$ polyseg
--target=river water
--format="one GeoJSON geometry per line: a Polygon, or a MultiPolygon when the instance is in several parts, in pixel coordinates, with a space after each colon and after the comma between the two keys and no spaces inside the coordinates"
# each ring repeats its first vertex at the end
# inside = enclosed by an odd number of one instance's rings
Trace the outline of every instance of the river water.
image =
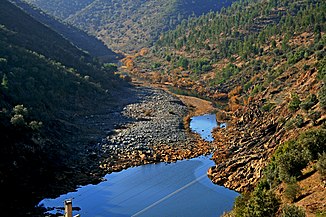
{"type": "MultiPolygon", "coordinates": [[[[83,217],[129,217],[133,216],[152,217],[209,217],[218,216],[231,209],[235,198],[239,194],[235,192],[220,186],[214,185],[206,175],[208,168],[215,164],[207,155],[189,160],[184,160],[169,164],[163,163],[147,165],[131,168],[119,172],[106,175],[105,177],[107,181],[102,182],[96,185],[89,185],[80,187],[75,192],[71,192],[54,199],[44,199],[39,203],[48,208],[55,207],[62,207],[65,199],[72,199],[74,208],[79,206],[80,210],[74,211],[74,215],[79,214],[83,217]]],[[[211,130],[217,126],[215,115],[205,115],[191,118],[190,126],[193,131],[198,132],[205,140],[212,141],[211,130]]],[[[50,213],[62,213],[62,210],[54,209],[50,213]]]]}

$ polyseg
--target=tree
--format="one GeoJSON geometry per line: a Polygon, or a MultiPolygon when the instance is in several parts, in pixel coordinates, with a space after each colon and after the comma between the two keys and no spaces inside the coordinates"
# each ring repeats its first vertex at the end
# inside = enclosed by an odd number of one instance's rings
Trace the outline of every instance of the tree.
{"type": "Polygon", "coordinates": [[[243,214],[244,217],[263,217],[261,216],[268,217],[274,217],[280,205],[280,202],[273,191],[264,189],[256,188],[247,204],[247,205],[243,214]]]}

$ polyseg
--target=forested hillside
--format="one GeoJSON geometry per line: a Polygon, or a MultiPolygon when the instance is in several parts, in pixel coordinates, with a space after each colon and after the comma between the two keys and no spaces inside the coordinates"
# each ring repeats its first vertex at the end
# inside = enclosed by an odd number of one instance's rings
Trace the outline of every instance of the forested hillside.
{"type": "Polygon", "coordinates": [[[78,134],[86,131],[86,126],[79,124],[79,120],[90,113],[94,114],[104,108],[107,109],[116,105],[113,95],[122,90],[126,84],[112,73],[116,69],[109,64],[103,65],[92,60],[92,57],[77,48],[49,28],[34,20],[20,9],[7,1],[0,1],[0,77],[1,81],[0,88],[0,132],[1,136],[0,155],[0,187],[2,194],[6,199],[1,205],[2,213],[5,217],[7,212],[15,211],[15,217],[21,212],[22,216],[26,216],[24,208],[33,206],[38,199],[38,195],[49,183],[58,182],[57,172],[70,166],[71,161],[76,162],[78,153],[76,150],[85,150],[88,141],[78,134]],[[25,201],[25,198],[34,198],[31,200],[25,201]],[[20,204],[18,210],[15,204],[20,204]]]}
{"type": "Polygon", "coordinates": [[[122,55],[115,53],[111,50],[101,41],[95,37],[90,35],[79,29],[67,23],[63,23],[35,7],[33,7],[29,4],[21,0],[10,0],[14,3],[21,8],[30,15],[36,20],[40,22],[54,30],[60,34],[71,42],[76,46],[81,49],[87,52],[92,56],[97,58],[103,62],[108,62],[117,61],[122,58],[122,55]]]}
{"type": "Polygon", "coordinates": [[[220,1],[208,0],[203,1],[185,0],[153,0],[149,1],[139,0],[126,0],[122,1],[112,0],[106,1],[102,0],[92,1],[69,1],[69,3],[62,1],[26,0],[39,7],[43,10],[86,31],[91,34],[95,35],[105,42],[107,46],[115,50],[129,51],[136,50],[151,45],[153,41],[159,37],[160,33],[173,28],[184,19],[192,15],[197,16],[210,11],[215,11],[220,9],[224,6],[228,6],[233,0],[224,0],[220,1]]]}
{"type": "Polygon", "coordinates": [[[217,149],[213,157],[217,165],[209,170],[209,175],[213,182],[244,193],[236,201],[233,211],[225,216],[325,216],[325,172],[326,132],[325,127],[326,113],[325,60],[326,48],[326,1],[314,0],[295,1],[285,0],[277,0],[264,1],[246,0],[233,3],[232,6],[217,13],[212,12],[198,18],[192,18],[164,34],[160,38],[153,46],[138,53],[125,58],[124,62],[129,71],[136,77],[164,85],[174,92],[180,94],[191,95],[208,99],[215,103],[220,108],[216,115],[220,122],[227,122],[228,127],[225,129],[215,128],[214,136],[217,149]]]}
{"type": "Polygon", "coordinates": [[[288,1],[245,1],[241,3],[234,3],[229,9],[224,9],[219,13],[212,13],[184,22],[175,29],[164,34],[160,38],[149,51],[145,50],[132,62],[133,57],[125,59],[135,73],[139,72],[140,76],[150,76],[155,80],[162,80],[170,82],[183,89],[194,90],[215,99],[223,97],[223,93],[227,93],[239,84],[244,85],[246,89],[250,88],[249,81],[253,75],[261,70],[274,71],[279,62],[286,60],[293,64],[306,56],[316,52],[319,57],[323,57],[323,46],[322,33],[325,28],[325,4],[319,1],[292,2],[288,1]],[[307,37],[315,36],[312,46],[295,41],[295,37],[307,37]],[[271,55],[269,62],[263,60],[267,55],[271,55]],[[204,81],[206,89],[199,89],[204,81]],[[151,75],[141,72],[152,71],[151,75]],[[299,36],[307,32],[308,36],[299,36]],[[145,58],[141,58],[144,53],[145,58]]]}

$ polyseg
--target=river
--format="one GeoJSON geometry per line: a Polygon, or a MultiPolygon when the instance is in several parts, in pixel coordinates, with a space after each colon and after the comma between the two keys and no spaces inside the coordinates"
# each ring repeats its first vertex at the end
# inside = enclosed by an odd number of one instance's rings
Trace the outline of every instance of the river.
{"type": "MultiPolygon", "coordinates": [[[[74,207],[78,207],[81,209],[73,212],[79,214],[83,217],[127,217],[134,216],[167,217],[196,217],[200,216],[207,217],[219,216],[232,208],[234,200],[238,193],[230,190],[221,186],[214,185],[206,175],[208,168],[214,165],[214,162],[210,160],[209,156],[203,156],[188,160],[184,160],[169,164],[163,163],[147,165],[131,168],[115,173],[109,174],[105,176],[106,180],[96,185],[89,185],[78,188],[75,192],[71,192],[54,199],[44,199],[39,203],[48,208],[55,207],[62,207],[65,199],[72,199],[74,207]]],[[[192,130],[199,133],[205,140],[212,141],[211,130],[217,126],[215,115],[204,115],[191,118],[190,126],[192,130]]],[[[54,209],[50,213],[62,213],[61,209],[54,209]]],[[[221,128],[226,125],[220,125],[221,128]]]]}

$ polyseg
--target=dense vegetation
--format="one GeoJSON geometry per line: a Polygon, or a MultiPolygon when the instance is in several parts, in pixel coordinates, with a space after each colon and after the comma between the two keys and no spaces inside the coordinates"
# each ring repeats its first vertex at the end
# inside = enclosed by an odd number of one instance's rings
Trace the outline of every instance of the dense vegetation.
{"type": "Polygon", "coordinates": [[[127,0],[91,1],[87,0],[79,1],[69,1],[69,4],[62,0],[53,1],[35,0],[26,0],[39,7],[45,11],[66,21],[100,38],[112,49],[117,50],[129,51],[151,45],[152,41],[158,38],[161,32],[173,28],[184,19],[193,15],[197,16],[207,12],[219,10],[223,6],[228,6],[233,0],[216,1],[212,0],[199,1],[189,0],[153,0],[149,1],[139,0],[127,0]]]}
{"type": "Polygon", "coordinates": [[[65,38],[66,38],[75,45],[88,53],[104,62],[108,62],[116,61],[123,56],[121,54],[117,54],[105,46],[103,42],[96,38],[67,23],[63,23],[54,18],[35,7],[33,7],[25,2],[21,0],[10,0],[14,3],[19,7],[20,7],[30,15],[36,20],[40,22],[54,30],[60,34],[65,38]]]}
{"type": "MultiPolygon", "coordinates": [[[[143,55],[138,55],[130,68],[135,72],[152,71],[156,72],[150,79],[154,81],[167,81],[183,89],[192,89],[214,98],[224,97],[223,93],[227,93],[240,84],[245,91],[254,85],[250,80],[257,72],[266,71],[270,83],[278,75],[286,70],[299,61],[314,54],[322,58],[325,52],[324,47],[325,39],[321,33],[325,31],[325,3],[321,1],[305,1],[295,2],[285,1],[244,1],[232,4],[232,6],[217,13],[212,12],[198,18],[192,18],[178,26],[176,29],[163,34],[150,51],[143,55]],[[313,43],[308,43],[304,45],[296,43],[295,38],[307,32],[313,37],[313,43]],[[281,61],[286,61],[286,65],[275,70],[281,61]],[[201,88],[203,81],[206,87],[205,91],[201,88]]],[[[254,93],[264,88],[261,84],[255,86],[254,93]]]]}
{"type": "Polygon", "coordinates": [[[81,141],[82,137],[76,136],[84,128],[75,121],[79,118],[85,117],[90,111],[95,112],[103,108],[113,107],[113,100],[111,95],[123,88],[124,82],[118,79],[112,72],[117,68],[109,64],[103,66],[55,32],[36,21],[8,1],[0,1],[0,127],[1,136],[0,155],[0,189],[5,200],[0,206],[3,214],[14,211],[15,216],[21,215],[26,216],[25,207],[33,207],[37,201],[39,192],[43,191],[50,183],[57,182],[60,177],[56,173],[64,168],[70,167],[70,163],[78,160],[78,150],[84,150],[87,141],[81,141]],[[103,101],[99,106],[99,100],[103,101]]]}

